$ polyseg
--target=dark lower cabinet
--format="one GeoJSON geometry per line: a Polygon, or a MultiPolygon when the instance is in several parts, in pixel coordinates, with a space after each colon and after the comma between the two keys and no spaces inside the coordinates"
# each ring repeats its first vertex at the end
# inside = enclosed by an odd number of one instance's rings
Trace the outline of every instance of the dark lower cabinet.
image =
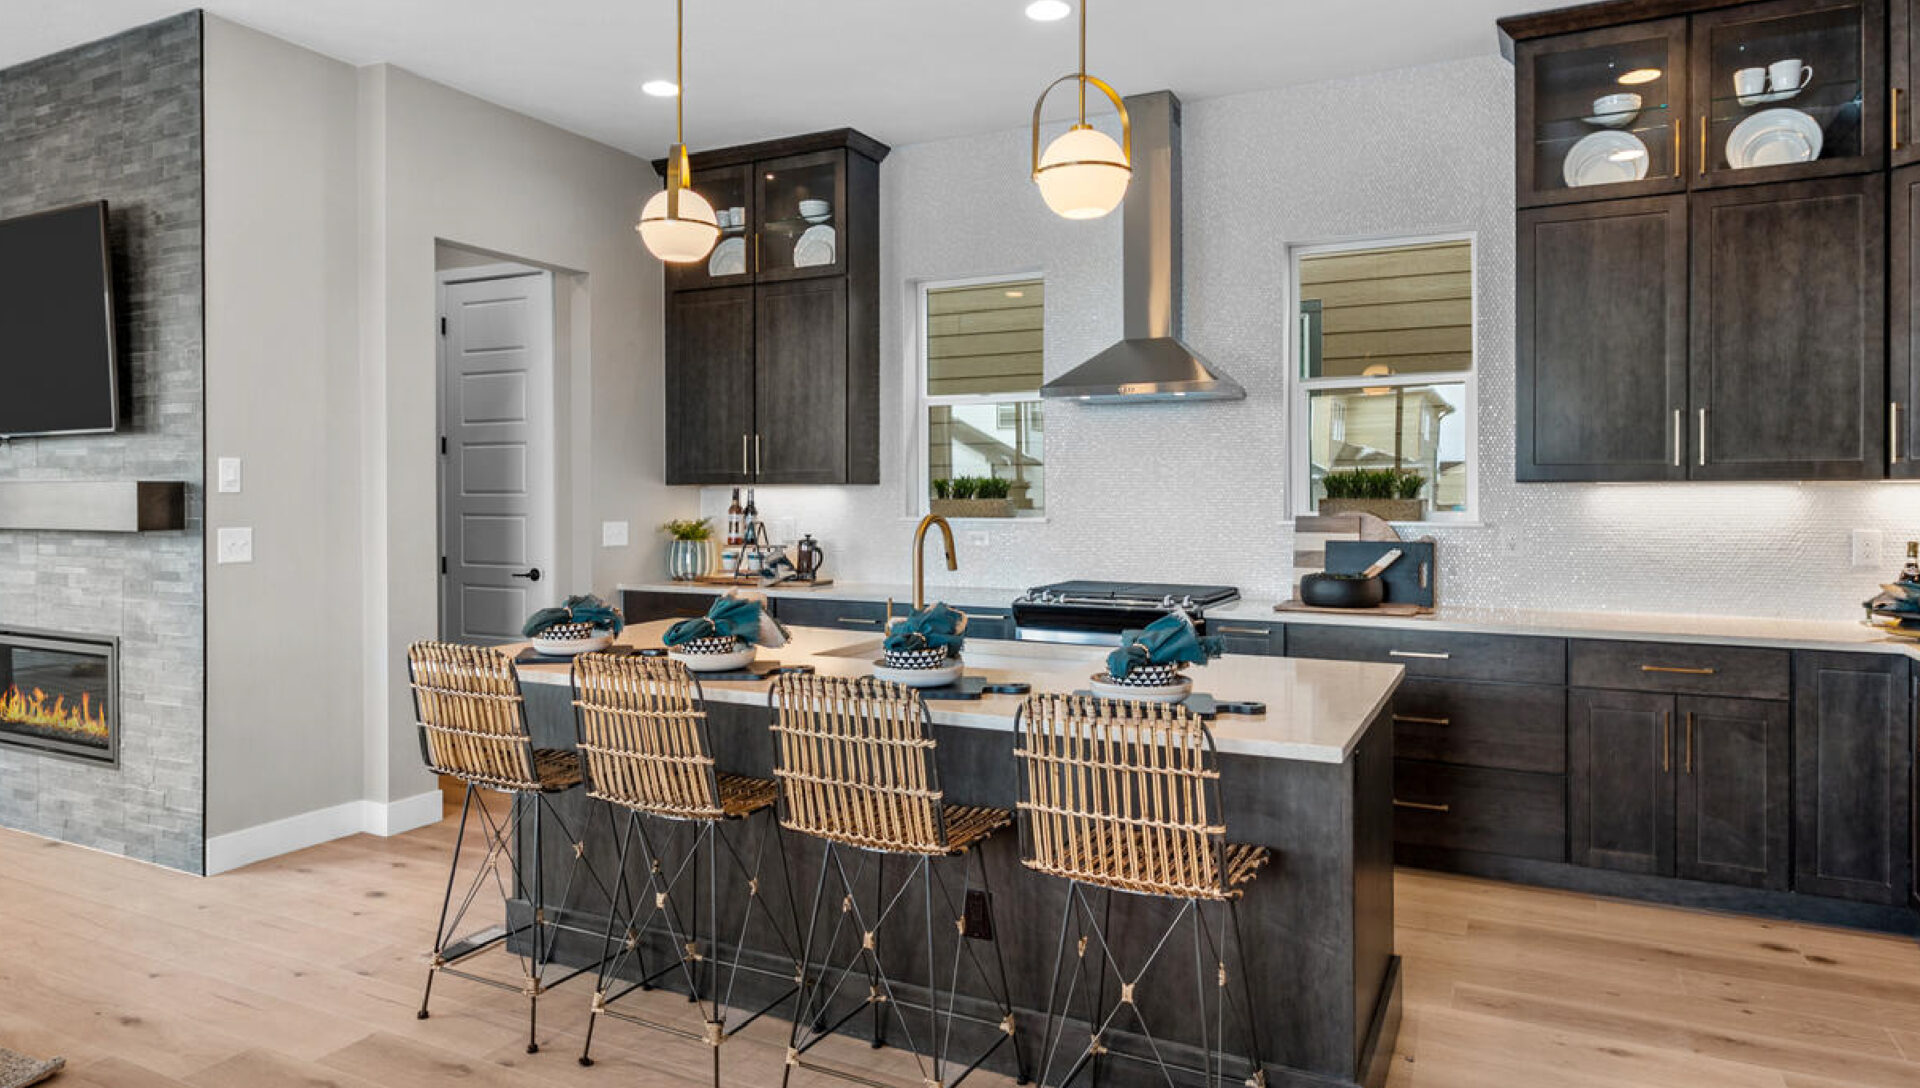
{"type": "Polygon", "coordinates": [[[665,371],[666,483],[674,484],[751,482],[755,381],[754,290],[749,286],[669,294],[665,371]]]}
{"type": "Polygon", "coordinates": [[[1866,479],[1886,476],[1886,174],[1697,192],[1690,198],[1692,232],[1690,373],[1692,479],[1866,479]]]}
{"type": "Polygon", "coordinates": [[[1674,698],[1650,693],[1575,689],[1569,693],[1569,744],[1568,777],[1571,860],[1577,865],[1650,875],[1672,875],[1675,869],[1675,778],[1672,772],[1674,698]]]}
{"type": "Polygon", "coordinates": [[[1804,893],[1888,904],[1906,903],[1911,891],[1913,724],[1908,660],[1894,655],[1803,653],[1797,655],[1794,727],[1795,826],[1794,890],[1804,893]]]}
{"type": "Polygon", "coordinates": [[[1789,886],[1791,747],[1787,704],[1769,701],[1685,696],[1678,699],[1677,820],[1676,876],[1724,884],[1783,890],[1789,886]]]}
{"type": "Polygon", "coordinates": [[[1208,621],[1207,634],[1221,636],[1227,653],[1260,656],[1285,656],[1284,626],[1278,624],[1270,625],[1250,623],[1214,622],[1208,621]]]}
{"type": "Polygon", "coordinates": [[[679,619],[704,616],[718,596],[716,592],[669,592],[628,590],[621,594],[621,609],[628,625],[667,619],[679,619]]]}
{"type": "Polygon", "coordinates": [[[1458,851],[1555,862],[1567,861],[1566,816],[1566,780],[1563,776],[1440,764],[1408,759],[1395,759],[1395,843],[1431,851],[1458,851]]]}
{"type": "Polygon", "coordinates": [[[1517,481],[1619,481],[1687,479],[1684,416],[1687,392],[1688,239],[1686,197],[1670,196],[1528,210],[1518,216],[1517,481]]]}
{"type": "MultiPolygon", "coordinates": [[[[780,597],[774,599],[774,613],[783,623],[797,626],[867,631],[884,633],[888,611],[887,603],[881,602],[838,600],[807,597],[780,597]]],[[[902,614],[910,609],[900,608],[902,614]]]]}

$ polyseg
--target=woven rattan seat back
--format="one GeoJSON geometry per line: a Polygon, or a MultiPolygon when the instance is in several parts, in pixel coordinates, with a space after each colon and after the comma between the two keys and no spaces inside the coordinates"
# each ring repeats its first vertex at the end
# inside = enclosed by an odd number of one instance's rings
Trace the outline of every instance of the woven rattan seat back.
{"type": "Polygon", "coordinates": [[[1038,695],[1028,698],[1016,719],[1016,751],[1020,772],[1019,826],[1023,860],[1031,869],[1059,877],[1132,892],[1187,898],[1222,899],[1231,894],[1223,826],[1218,819],[1218,760],[1204,722],[1183,707],[1168,704],[1115,702],[1076,696],[1038,695]]]}
{"type": "Polygon", "coordinates": [[[542,788],[524,712],[523,699],[512,659],[492,648],[424,641],[409,647],[410,678],[425,760],[433,771],[484,785],[515,791],[534,791],[542,788]]]}
{"type": "Polygon", "coordinates": [[[804,834],[865,849],[937,856],[949,852],[930,723],[917,691],[867,678],[849,679],[808,674],[786,674],[775,685],[776,776],[782,789],[782,825],[804,834]]]}
{"type": "Polygon", "coordinates": [[[635,810],[673,819],[719,819],[724,817],[705,709],[697,682],[683,664],[670,659],[590,654],[575,659],[572,673],[579,747],[588,795],[635,810]]]}

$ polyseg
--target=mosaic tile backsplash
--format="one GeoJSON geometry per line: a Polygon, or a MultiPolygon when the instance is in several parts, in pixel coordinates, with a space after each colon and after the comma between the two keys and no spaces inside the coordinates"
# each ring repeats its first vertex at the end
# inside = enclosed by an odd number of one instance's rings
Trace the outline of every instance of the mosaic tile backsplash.
{"type": "MultiPolygon", "coordinates": [[[[1490,57],[1346,80],[1188,103],[1184,113],[1186,339],[1249,390],[1243,403],[1107,407],[1060,404],[1046,416],[1048,519],[1035,523],[960,523],[960,571],[929,570],[930,583],[1018,587],[1073,576],[1231,583],[1250,597],[1280,598],[1291,589],[1285,342],[1292,246],[1472,231],[1476,252],[1480,526],[1439,528],[1443,601],[1475,606],[1847,619],[1897,565],[1901,541],[1920,537],[1920,486],[1901,484],[1520,485],[1513,482],[1515,258],[1511,65],[1490,57]],[[1857,527],[1883,531],[1888,547],[1879,568],[1853,569],[1848,534],[1857,527]]],[[[1046,276],[1046,373],[1056,376],[1117,339],[1121,330],[1119,217],[1073,224],[1050,215],[1027,179],[1025,129],[899,148],[883,163],[883,483],[873,488],[760,488],[759,506],[768,518],[790,518],[828,546],[830,573],[843,580],[905,582],[918,476],[912,402],[915,283],[1034,272],[1046,276]]],[[[723,513],[728,492],[707,489],[702,510],[723,513]]]]}

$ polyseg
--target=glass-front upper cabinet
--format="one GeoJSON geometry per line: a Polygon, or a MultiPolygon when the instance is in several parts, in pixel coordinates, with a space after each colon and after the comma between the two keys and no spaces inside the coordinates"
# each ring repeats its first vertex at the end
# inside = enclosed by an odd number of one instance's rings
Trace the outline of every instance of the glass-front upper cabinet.
{"type": "Polygon", "coordinates": [[[1920,132],[1913,90],[1915,77],[1920,75],[1920,20],[1920,0],[1890,0],[1889,21],[1889,107],[1892,113],[1890,129],[1890,158],[1894,167],[1920,163],[1920,145],[1916,145],[1916,137],[1920,132]]]}
{"type": "Polygon", "coordinates": [[[754,219],[754,192],[752,166],[698,168],[697,163],[692,174],[692,189],[711,204],[720,228],[720,238],[706,259],[684,264],[668,264],[666,276],[672,290],[681,290],[751,283],[753,279],[751,237],[754,219]]]}
{"type": "Polygon", "coordinates": [[[759,212],[755,264],[759,281],[785,280],[844,273],[847,246],[843,244],[847,218],[846,153],[835,149],[756,163],[755,200],[759,212]]]}
{"type": "Polygon", "coordinates": [[[1890,130],[1885,41],[1887,15],[1884,0],[1776,0],[1704,13],[1694,17],[1691,76],[1698,149],[1692,167],[1694,187],[1760,183],[1853,173],[1885,166],[1890,130]]]}
{"type": "Polygon", "coordinates": [[[1676,18],[1521,42],[1516,50],[1519,107],[1516,112],[1520,202],[1523,207],[1684,191],[1684,163],[1689,146],[1685,76],[1687,21],[1676,18]]]}

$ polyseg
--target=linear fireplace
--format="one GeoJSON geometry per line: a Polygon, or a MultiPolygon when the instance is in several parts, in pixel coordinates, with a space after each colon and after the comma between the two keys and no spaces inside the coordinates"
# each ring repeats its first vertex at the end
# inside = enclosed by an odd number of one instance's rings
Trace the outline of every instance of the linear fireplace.
{"type": "Polygon", "coordinates": [[[117,762],[119,741],[118,641],[114,639],[8,629],[0,629],[0,744],[17,745],[75,758],[112,764],[117,762]]]}

